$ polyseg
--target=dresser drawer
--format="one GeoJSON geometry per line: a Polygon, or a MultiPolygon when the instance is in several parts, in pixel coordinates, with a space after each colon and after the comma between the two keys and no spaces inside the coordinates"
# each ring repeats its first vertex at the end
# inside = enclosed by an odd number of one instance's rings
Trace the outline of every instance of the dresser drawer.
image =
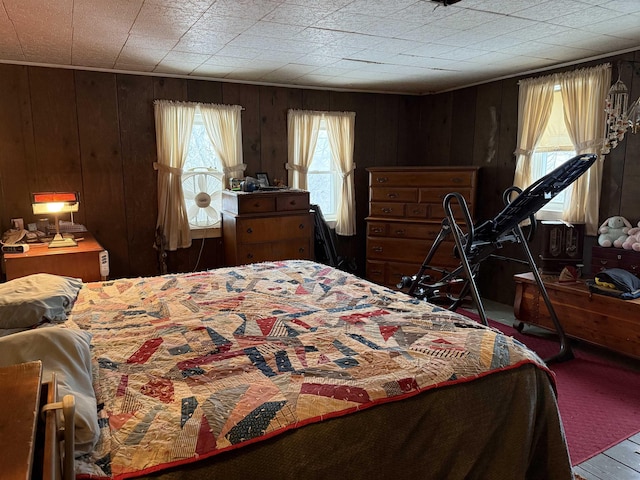
{"type": "Polygon", "coordinates": [[[312,259],[312,253],[309,239],[305,238],[300,238],[296,239],[291,239],[287,241],[252,244],[246,244],[238,245],[238,261],[241,263],[253,263],[273,260],[274,258],[285,259],[312,259]]]}
{"type": "Polygon", "coordinates": [[[461,189],[453,190],[452,187],[442,188],[431,187],[429,188],[419,188],[419,203],[435,203],[441,206],[446,195],[453,192],[457,192],[463,196],[468,203],[471,197],[471,189],[461,189]]]}
{"type": "Polygon", "coordinates": [[[405,217],[413,219],[425,219],[429,217],[430,211],[430,206],[425,204],[417,204],[405,204],[405,217]]]}
{"type": "Polygon", "coordinates": [[[276,198],[276,211],[287,211],[304,210],[308,211],[310,207],[309,192],[287,192],[287,193],[278,195],[276,198]]]}
{"type": "MultiPolygon", "coordinates": [[[[431,204],[430,207],[429,218],[435,220],[443,220],[446,216],[443,205],[441,204],[431,204]]],[[[460,206],[455,200],[451,205],[453,214],[457,222],[464,222],[464,217],[460,206]]],[[[473,203],[467,202],[467,206],[470,214],[473,219],[474,216],[474,207],[473,203]]]]}
{"type": "Polygon", "coordinates": [[[368,227],[368,236],[382,236],[396,238],[407,238],[422,239],[430,243],[434,241],[440,231],[441,227],[440,223],[413,223],[391,222],[369,222],[368,227]]]}
{"type": "Polygon", "coordinates": [[[405,203],[392,203],[374,202],[370,202],[370,216],[377,217],[405,217],[405,203]]]}
{"type": "Polygon", "coordinates": [[[236,223],[236,236],[238,244],[250,243],[273,242],[296,238],[306,238],[310,237],[313,227],[313,222],[311,214],[305,214],[301,215],[285,215],[269,217],[241,218],[237,218],[236,223]]]}
{"type": "Polygon", "coordinates": [[[265,195],[258,193],[252,193],[242,194],[235,192],[224,192],[223,194],[223,202],[222,206],[223,210],[235,214],[244,214],[261,213],[274,212],[276,209],[276,196],[265,195]]]}
{"type": "MultiPolygon", "coordinates": [[[[432,242],[418,239],[408,239],[377,237],[367,237],[367,259],[378,260],[382,260],[420,264],[429,252],[432,242]]],[[[438,249],[432,263],[442,266],[450,266],[459,265],[459,260],[453,256],[453,243],[450,250],[445,244],[438,249]]]]}
{"type": "Polygon", "coordinates": [[[418,189],[415,188],[373,187],[370,190],[370,201],[379,202],[403,202],[414,203],[418,202],[418,189]]]}
{"type": "Polygon", "coordinates": [[[462,188],[471,188],[475,186],[476,169],[462,170],[458,171],[453,169],[449,170],[445,169],[441,170],[429,170],[428,172],[416,170],[411,170],[379,171],[375,169],[370,169],[370,185],[372,188],[376,186],[392,187],[396,186],[403,187],[440,187],[444,185],[451,186],[451,191],[456,191],[462,188]]]}

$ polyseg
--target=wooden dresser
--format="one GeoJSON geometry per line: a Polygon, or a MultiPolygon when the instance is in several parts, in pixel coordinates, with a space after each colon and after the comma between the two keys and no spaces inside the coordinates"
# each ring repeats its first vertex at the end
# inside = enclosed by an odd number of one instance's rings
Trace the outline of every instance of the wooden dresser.
{"type": "Polygon", "coordinates": [[[613,268],[618,268],[626,270],[640,277],[640,252],[632,250],[627,250],[620,248],[610,247],[592,246],[591,273],[594,275],[603,270],[613,268]]]}
{"type": "MultiPolygon", "coordinates": [[[[368,279],[379,284],[394,288],[404,275],[414,275],[418,271],[441,227],[441,223],[445,215],[442,203],[445,196],[451,192],[458,192],[467,200],[470,213],[474,215],[479,167],[377,167],[366,169],[369,173],[369,215],[367,219],[367,230],[366,275],[368,279]]],[[[434,265],[446,267],[458,266],[459,262],[453,255],[453,238],[451,238],[451,249],[440,248],[434,259],[434,265]]]]}
{"type": "Polygon", "coordinates": [[[225,265],[232,266],[264,261],[294,259],[313,259],[314,231],[314,223],[310,209],[309,192],[300,190],[241,192],[224,190],[222,196],[222,216],[225,265]]]}

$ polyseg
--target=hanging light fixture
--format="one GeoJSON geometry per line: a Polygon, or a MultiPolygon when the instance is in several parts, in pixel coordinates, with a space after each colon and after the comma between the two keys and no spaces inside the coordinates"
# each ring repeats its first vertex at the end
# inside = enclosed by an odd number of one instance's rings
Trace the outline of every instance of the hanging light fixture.
{"type": "MultiPolygon", "coordinates": [[[[620,62],[618,65],[618,79],[610,88],[606,101],[605,107],[607,130],[606,146],[608,151],[616,147],[624,138],[625,134],[630,127],[632,133],[637,133],[640,129],[640,98],[633,102],[630,108],[628,108],[628,90],[626,86],[620,78],[620,62]]],[[[632,61],[628,63],[636,63],[632,61]]]]}

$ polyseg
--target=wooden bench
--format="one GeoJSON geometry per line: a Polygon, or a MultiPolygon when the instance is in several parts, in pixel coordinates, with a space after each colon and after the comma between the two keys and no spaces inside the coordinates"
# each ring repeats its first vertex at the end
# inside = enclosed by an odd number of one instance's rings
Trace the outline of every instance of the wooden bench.
{"type": "MultiPolygon", "coordinates": [[[[544,284],[559,319],[569,337],[583,340],[635,358],[640,358],[640,299],[630,300],[623,300],[589,292],[587,285],[582,281],[567,283],[559,283],[556,276],[543,276],[544,284]]],[[[514,304],[515,318],[521,322],[554,330],[547,308],[531,273],[515,274],[516,292],[514,304]]]]}

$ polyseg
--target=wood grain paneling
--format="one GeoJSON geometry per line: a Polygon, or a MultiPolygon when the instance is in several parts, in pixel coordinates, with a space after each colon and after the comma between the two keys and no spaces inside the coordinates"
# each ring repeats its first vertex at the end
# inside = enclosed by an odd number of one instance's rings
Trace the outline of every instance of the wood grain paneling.
{"type": "MultiPolygon", "coordinates": [[[[245,173],[251,172],[266,171],[262,169],[261,156],[262,147],[261,142],[261,132],[260,99],[259,87],[234,83],[222,83],[223,104],[241,105],[244,109],[241,114],[242,120],[242,128],[243,152],[244,162],[247,166],[245,173]]],[[[275,172],[267,172],[271,178],[274,178],[275,172]]]]}
{"type": "Polygon", "coordinates": [[[101,244],[110,253],[110,277],[115,278],[124,276],[128,273],[129,259],[129,249],[127,241],[127,227],[125,207],[123,160],[121,154],[116,77],[96,72],[75,71],[75,76],[82,174],[84,195],[81,201],[81,207],[85,214],[85,225],[101,244]]]}
{"type": "MultiPolygon", "coordinates": [[[[70,70],[30,67],[29,76],[34,137],[36,159],[35,164],[36,186],[40,191],[78,191],[83,195],[83,191],[75,91],[74,72],[70,70]]],[[[84,213],[81,209],[75,217],[81,224],[84,220],[84,213]]]]}
{"type": "MultiPolygon", "coordinates": [[[[285,166],[288,157],[287,134],[287,111],[291,108],[297,109],[301,108],[302,102],[301,90],[271,87],[259,87],[260,103],[259,102],[261,126],[261,167],[261,171],[269,173],[270,177],[286,178],[287,173],[285,166]]],[[[248,175],[255,175],[256,171],[247,170],[248,175]]]]}
{"type": "Polygon", "coordinates": [[[3,231],[10,227],[10,218],[22,218],[26,221],[32,217],[30,193],[36,190],[36,178],[34,173],[36,169],[31,107],[31,97],[28,78],[28,67],[0,64],[0,139],[0,218],[3,231]]]}
{"type": "Polygon", "coordinates": [[[222,97],[222,87],[220,83],[216,82],[197,80],[192,80],[187,83],[187,99],[192,102],[210,103],[217,104],[224,103],[222,97]]]}
{"type": "Polygon", "coordinates": [[[153,169],[153,162],[157,160],[153,109],[154,91],[154,77],[119,75],[117,77],[118,103],[120,122],[120,139],[122,151],[125,214],[129,257],[128,276],[151,275],[159,273],[156,252],[153,247],[155,236],[155,227],[157,219],[157,174],[153,169]]]}

